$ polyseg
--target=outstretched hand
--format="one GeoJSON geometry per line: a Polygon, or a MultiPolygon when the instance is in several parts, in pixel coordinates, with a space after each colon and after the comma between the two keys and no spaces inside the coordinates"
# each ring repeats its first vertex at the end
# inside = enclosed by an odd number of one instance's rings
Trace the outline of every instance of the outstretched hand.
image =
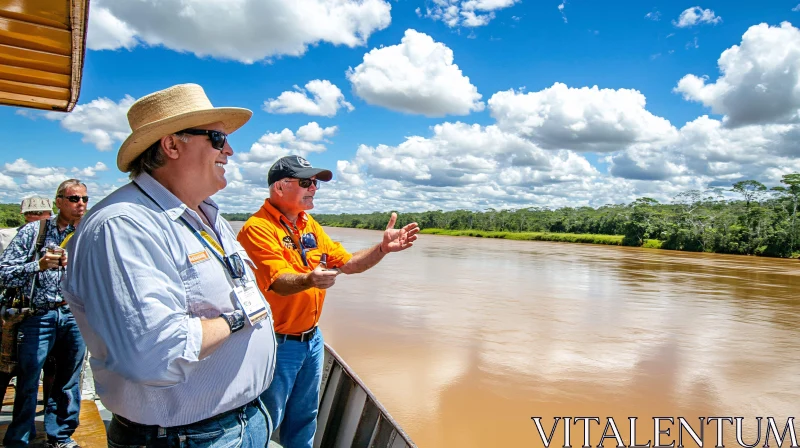
{"type": "Polygon", "coordinates": [[[398,252],[406,249],[412,246],[420,230],[417,223],[411,223],[399,229],[393,229],[397,219],[397,214],[393,212],[383,235],[383,239],[381,243],[380,250],[385,253],[398,252]]]}

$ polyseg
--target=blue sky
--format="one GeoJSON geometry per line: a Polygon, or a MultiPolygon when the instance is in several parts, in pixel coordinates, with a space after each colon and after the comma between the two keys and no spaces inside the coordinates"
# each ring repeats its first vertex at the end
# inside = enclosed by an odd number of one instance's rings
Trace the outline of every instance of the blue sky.
{"type": "Polygon", "coordinates": [[[59,181],[75,175],[89,182],[91,197],[99,199],[128,181],[116,168],[116,150],[129,131],[124,114],[134,99],[177,83],[199,83],[215,105],[245,107],[255,111],[251,122],[230,137],[236,154],[228,168],[229,186],[214,197],[229,212],[254,212],[267,194],[265,178],[269,164],[281,155],[298,153],[336,174],[318,194],[317,212],[354,212],[577,206],[627,202],[644,195],[666,202],[682,191],[729,185],[738,180],[755,179],[775,186],[783,173],[799,172],[800,46],[800,6],[797,2],[618,2],[503,0],[305,0],[160,0],[93,0],[80,104],[70,115],[0,107],[0,120],[16,139],[0,152],[0,202],[15,202],[32,194],[51,194],[59,181]],[[323,96],[316,103],[306,98],[315,92],[323,96]]]}

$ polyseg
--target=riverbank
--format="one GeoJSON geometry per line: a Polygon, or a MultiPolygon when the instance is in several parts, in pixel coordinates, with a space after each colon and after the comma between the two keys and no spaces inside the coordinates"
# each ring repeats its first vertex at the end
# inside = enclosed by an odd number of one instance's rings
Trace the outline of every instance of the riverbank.
{"type": "MultiPolygon", "coordinates": [[[[528,241],[544,241],[624,246],[624,235],[581,234],[567,233],[539,232],[514,232],[492,231],[468,230],[452,230],[432,228],[421,229],[421,233],[425,234],[455,236],[466,236],[482,238],[491,238],[528,241]]],[[[673,250],[662,248],[663,242],[656,239],[646,239],[641,247],[651,249],[656,249],[673,250]]],[[[800,259],[800,252],[796,252],[789,258],[800,259]]],[[[697,252],[695,251],[684,251],[687,252],[697,252]]]]}
{"type": "MultiPolygon", "coordinates": [[[[456,236],[467,236],[483,238],[493,238],[515,240],[549,241],[558,242],[583,243],[591,244],[614,245],[620,246],[623,245],[624,236],[620,235],[583,234],[563,233],[537,232],[515,232],[493,231],[467,230],[452,230],[432,228],[421,229],[421,233],[426,234],[456,236]]],[[[658,248],[660,248],[660,242],[654,239],[658,244],[658,248]]]]}

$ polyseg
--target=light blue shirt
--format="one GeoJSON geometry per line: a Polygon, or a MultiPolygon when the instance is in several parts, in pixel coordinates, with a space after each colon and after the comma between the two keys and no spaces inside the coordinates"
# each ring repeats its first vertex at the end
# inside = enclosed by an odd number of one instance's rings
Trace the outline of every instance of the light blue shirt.
{"type": "MultiPolygon", "coordinates": [[[[212,225],[207,227],[197,214],[149,175],[141,174],[131,183],[118,189],[92,208],[82,220],[68,246],[70,260],[63,284],[64,297],[70,305],[90,353],[96,388],[105,408],[134,422],[168,427],[193,423],[241,406],[255,399],[268,387],[274,373],[276,345],[271,310],[267,319],[234,333],[206,358],[199,359],[202,337],[201,318],[215,318],[234,309],[236,301],[232,291],[239,280],[232,280],[221,262],[201,242],[181,219],[215,237],[228,254],[235,252],[247,258],[228,222],[218,214],[218,206],[209,198],[199,206],[212,225]]],[[[254,279],[251,267],[247,266],[247,279],[254,279]]]]}

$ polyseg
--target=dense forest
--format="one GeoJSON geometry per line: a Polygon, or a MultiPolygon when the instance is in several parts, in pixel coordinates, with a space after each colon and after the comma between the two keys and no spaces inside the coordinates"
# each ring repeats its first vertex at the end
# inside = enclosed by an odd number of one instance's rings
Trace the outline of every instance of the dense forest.
{"type": "MultiPolygon", "coordinates": [[[[618,235],[617,239],[597,238],[598,242],[636,246],[660,247],[665,249],[785,257],[800,257],[800,223],[797,218],[800,199],[800,172],[782,176],[781,185],[769,189],[758,181],[750,180],[737,182],[731,189],[716,189],[705,191],[692,190],[679,194],[669,203],[662,203],[647,197],[640,198],[629,204],[607,205],[598,208],[586,207],[551,209],[536,207],[513,210],[500,210],[470,211],[466,210],[399,213],[397,227],[416,221],[423,230],[468,231],[476,235],[503,237],[503,233],[538,233],[618,235]],[[726,198],[728,192],[736,194],[734,199],[726,198]]],[[[369,214],[313,214],[322,225],[380,230],[385,228],[390,212],[376,212],[369,214]]],[[[17,227],[25,222],[19,212],[19,204],[0,204],[0,227],[17,227]]],[[[231,221],[245,221],[250,214],[222,214],[231,221]]],[[[567,241],[587,241],[586,238],[550,238],[567,241]]]]}
{"type": "Polygon", "coordinates": [[[24,219],[20,212],[20,203],[15,204],[0,204],[0,228],[7,228],[18,227],[25,223],[24,219]]]}
{"type": "MultiPolygon", "coordinates": [[[[769,189],[758,181],[750,180],[737,182],[731,189],[693,190],[679,194],[669,203],[662,203],[647,197],[640,198],[629,204],[607,205],[598,208],[586,207],[551,209],[534,207],[515,210],[455,211],[433,211],[399,214],[397,227],[416,221],[424,229],[442,229],[456,231],[470,230],[488,232],[534,232],[613,235],[620,235],[619,241],[624,245],[656,247],[665,249],[785,257],[800,256],[800,225],[797,218],[800,195],[800,173],[782,176],[782,185],[769,189]],[[726,199],[727,191],[735,194],[735,199],[726,199]]],[[[383,230],[390,216],[387,212],[366,214],[313,215],[322,225],[383,230]]]]}

